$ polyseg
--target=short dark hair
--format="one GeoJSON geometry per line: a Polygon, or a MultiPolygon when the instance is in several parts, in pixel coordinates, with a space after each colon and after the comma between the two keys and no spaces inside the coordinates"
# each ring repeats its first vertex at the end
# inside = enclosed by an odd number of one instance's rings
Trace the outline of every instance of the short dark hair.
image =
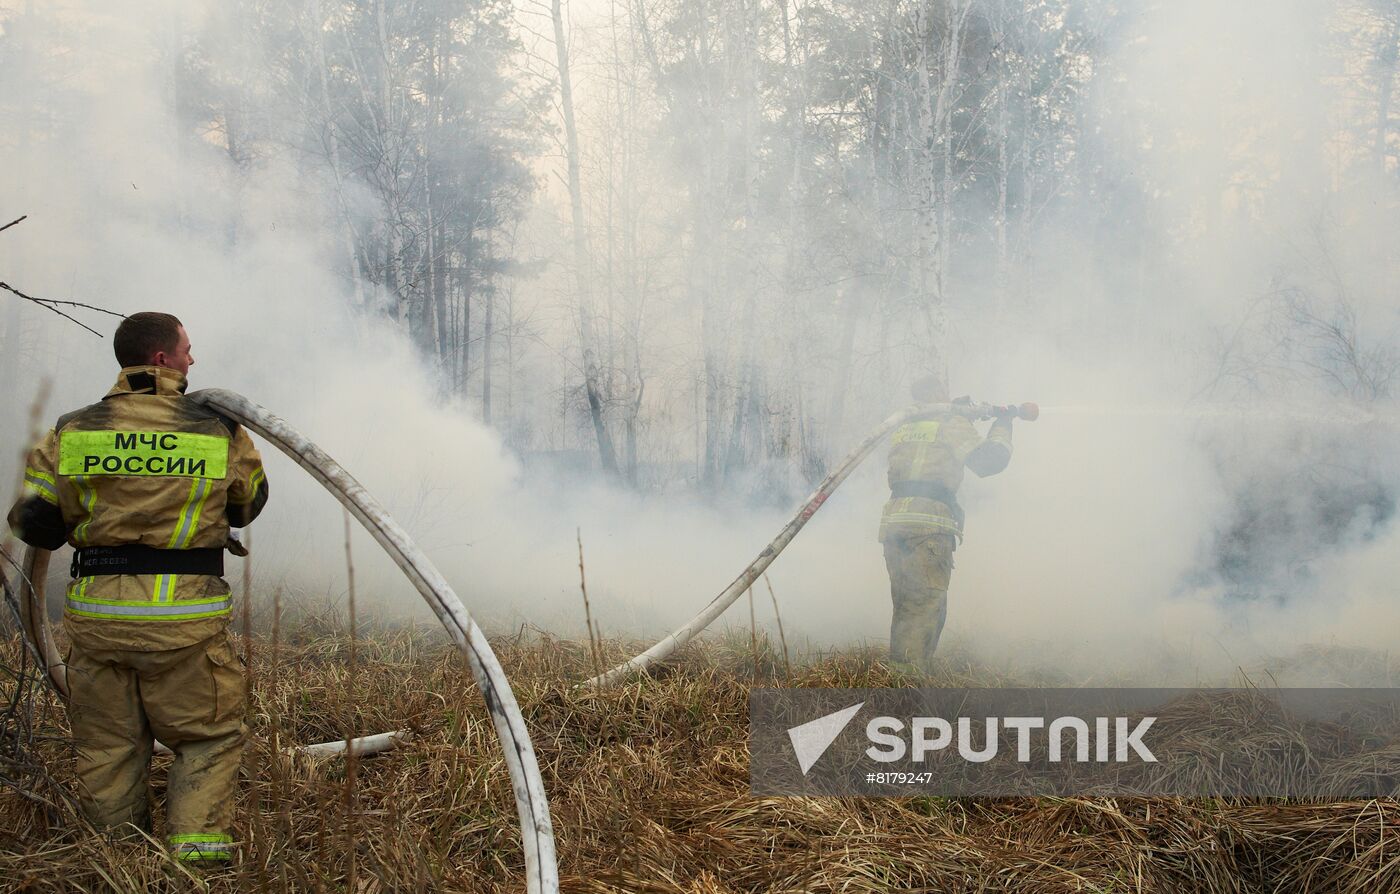
{"type": "Polygon", "coordinates": [[[148,365],[157,352],[173,352],[179,345],[179,330],[182,326],[181,320],[170,314],[159,312],[140,312],[126,317],[119,325],[114,336],[113,346],[116,359],[123,368],[127,367],[148,365]]]}
{"type": "Polygon", "coordinates": [[[948,402],[948,387],[941,376],[937,374],[922,376],[911,384],[911,396],[919,403],[948,402]]]}

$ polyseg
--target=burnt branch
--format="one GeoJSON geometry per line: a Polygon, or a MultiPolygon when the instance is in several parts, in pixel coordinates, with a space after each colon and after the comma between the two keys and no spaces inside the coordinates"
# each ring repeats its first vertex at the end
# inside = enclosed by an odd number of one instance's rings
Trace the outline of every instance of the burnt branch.
{"type": "Polygon", "coordinates": [[[105,336],[63,311],[58,309],[59,306],[66,306],[79,307],[124,318],[125,315],[101,308],[76,302],[35,298],[11,286],[7,283],[0,281],[0,288],[26,300],[30,301],[67,319],[100,338],[105,336]]]}
{"type": "Polygon", "coordinates": [[[43,724],[35,722],[40,711],[47,675],[23,634],[18,602],[9,577],[0,566],[0,590],[6,611],[1,617],[0,630],[6,640],[21,639],[24,645],[16,652],[6,648],[0,662],[0,685],[5,691],[0,697],[0,787],[8,789],[37,808],[51,827],[61,827],[71,824],[79,813],[73,796],[50,773],[46,754],[67,746],[66,739],[42,732],[43,724]]]}
{"type": "MultiPolygon", "coordinates": [[[[126,315],[96,306],[74,301],[35,298],[0,280],[0,288],[59,315],[102,339],[102,334],[59,309],[59,307],[68,307],[85,309],[125,319],[126,315]]],[[[28,215],[24,215],[0,227],[0,233],[26,220],[28,215]]]]}

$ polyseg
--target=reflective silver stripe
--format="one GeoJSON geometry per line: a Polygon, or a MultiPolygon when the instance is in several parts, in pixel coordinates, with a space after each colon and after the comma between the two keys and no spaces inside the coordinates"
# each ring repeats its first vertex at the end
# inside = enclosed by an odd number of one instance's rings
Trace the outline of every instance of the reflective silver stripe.
{"type": "Polygon", "coordinates": [[[251,505],[255,500],[257,495],[258,487],[262,485],[265,480],[265,474],[261,466],[252,473],[249,479],[246,498],[235,500],[230,497],[229,504],[237,506],[244,506],[251,505]]]}
{"type": "Polygon", "coordinates": [[[36,473],[26,472],[24,480],[26,486],[40,492],[51,502],[57,502],[57,493],[55,488],[51,482],[39,477],[36,473]]]}
{"type": "Polygon", "coordinates": [[[209,860],[228,860],[232,855],[234,845],[219,843],[190,843],[177,845],[174,851],[175,858],[182,861],[209,860]]]}
{"type": "Polygon", "coordinates": [[[230,836],[218,833],[195,834],[171,836],[169,843],[176,858],[183,861],[206,860],[225,860],[231,856],[235,848],[235,844],[230,836]]]}
{"type": "Polygon", "coordinates": [[[173,601],[177,574],[161,574],[156,577],[153,596],[153,601],[159,603],[165,603],[173,601]]]}
{"type": "Polygon", "coordinates": [[[894,513],[882,518],[882,524],[912,524],[918,526],[925,526],[961,530],[955,520],[944,517],[918,513],[894,513]]]}
{"type": "Polygon", "coordinates": [[[205,499],[209,490],[209,479],[203,478],[197,478],[193,484],[190,496],[186,503],[177,529],[172,537],[169,546],[175,548],[183,548],[187,546],[190,538],[191,529],[195,521],[199,516],[205,499]]]}
{"type": "Polygon", "coordinates": [[[154,603],[132,601],[92,602],[69,596],[66,600],[67,606],[74,611],[100,615],[130,617],[176,617],[201,614],[211,614],[231,611],[231,596],[209,601],[187,601],[154,603]]]}
{"type": "Polygon", "coordinates": [[[232,836],[224,833],[181,833],[169,835],[169,843],[173,845],[204,844],[204,843],[230,845],[234,844],[232,836]]]}
{"type": "Polygon", "coordinates": [[[80,493],[80,503],[87,514],[86,518],[74,531],[74,541],[80,544],[85,543],[88,531],[92,521],[92,516],[96,500],[95,490],[88,481],[88,476],[79,475],[72,477],[80,493]]]}

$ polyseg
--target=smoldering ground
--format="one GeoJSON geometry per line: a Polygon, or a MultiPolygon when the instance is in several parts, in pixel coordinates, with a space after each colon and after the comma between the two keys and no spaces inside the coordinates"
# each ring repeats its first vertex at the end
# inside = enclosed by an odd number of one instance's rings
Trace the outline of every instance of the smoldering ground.
{"type": "MultiPolygon", "coordinates": [[[[1394,187],[1368,177],[1323,202],[1309,185],[1328,161],[1312,137],[1341,101],[1328,90],[1313,26],[1337,13],[1333,4],[1297,3],[1281,8],[1262,29],[1254,17],[1204,4],[1172,4],[1134,19],[1111,55],[1124,76],[1088,102],[1101,124],[1096,161],[1148,185],[1159,201],[1136,219],[1094,219],[1087,203],[1062,202],[1027,237],[1040,246],[1030,289],[992,314],[977,248],[960,257],[964,288],[949,297],[954,388],[985,401],[1037,400],[1051,408],[1038,423],[1017,426],[1015,460],[1004,475],[964,485],[968,534],[957,555],[947,636],[950,649],[1091,678],[1168,683],[1214,679],[1316,646],[1387,651],[1395,604],[1395,394],[1382,373],[1395,352],[1394,292],[1374,248],[1387,220],[1368,199],[1394,187]],[[1270,189],[1252,192],[1237,182],[1242,159],[1270,189]],[[1344,404],[1380,427],[1328,416],[1344,404]],[[1348,340],[1360,362],[1337,365],[1348,340]]],[[[91,301],[123,312],[165,308],[184,318],[194,339],[193,387],[231,387],[284,416],[341,461],[406,525],[490,630],[526,624],[581,634],[577,537],[581,532],[594,614],[604,633],[647,639],[688,618],[758,553],[804,496],[804,470],[780,469],[781,486],[706,494],[678,470],[670,487],[633,490],[537,461],[545,449],[590,449],[571,364],[574,323],[560,302],[569,280],[557,229],[542,225],[520,255],[544,258],[546,272],[513,285],[538,311],[540,350],[513,384],[521,407],[566,420],[522,450],[479,421],[475,406],[441,400],[436,372],[391,320],[352,310],[327,183],[292,154],[273,154],[242,171],[213,142],[185,133],[176,114],[175,48],[215,20],[202,5],[150,3],[122,16],[76,1],[51,18],[67,30],[33,39],[67,47],[69,78],[54,80],[39,54],[5,72],[4,133],[0,146],[4,208],[32,219],[0,235],[0,272],[35,294],[91,301]]],[[[890,601],[875,527],[885,494],[879,453],[826,506],[770,572],[790,638],[819,648],[882,639],[890,601]]],[[[345,590],[340,510],[289,461],[265,449],[274,501],[253,531],[258,591],[281,587],[289,604],[341,603],[345,590]]],[[[6,480],[13,480],[29,398],[46,378],[55,387],[42,419],[97,398],[115,372],[107,343],[13,302],[6,310],[6,480]]],[[[829,433],[828,463],[906,399],[912,368],[871,358],[850,375],[847,417],[829,433]]],[[[361,614],[425,621],[427,611],[365,537],[354,540],[361,614]]],[[[693,351],[690,310],[671,308],[664,329],[678,355],[693,351]]],[[[694,438],[684,429],[656,439],[672,457],[694,438]]],[[[876,350],[873,322],[856,334],[857,354],[876,350]]],[[[759,621],[772,626],[765,590],[758,591],[759,621]]],[[[690,384],[653,388],[673,402],[690,384]]],[[[558,213],[546,189],[538,215],[558,213]]],[[[742,602],[727,621],[747,624],[742,602]]]]}

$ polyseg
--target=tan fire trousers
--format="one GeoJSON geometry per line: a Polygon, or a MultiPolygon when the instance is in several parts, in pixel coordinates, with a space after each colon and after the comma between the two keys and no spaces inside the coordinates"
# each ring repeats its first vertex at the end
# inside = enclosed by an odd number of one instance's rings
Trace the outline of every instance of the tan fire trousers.
{"type": "Polygon", "coordinates": [[[70,716],[76,747],[80,802],[88,818],[98,826],[119,831],[123,823],[150,832],[148,777],[154,737],[176,752],[167,778],[167,838],[176,857],[190,862],[228,860],[233,852],[232,824],[235,788],[246,731],[243,721],[245,694],[241,664],[224,631],[213,637],[184,648],[163,651],[83,650],[75,644],[68,659],[68,679],[71,691],[70,716]]]}
{"type": "Polygon", "coordinates": [[[893,608],[890,639],[890,659],[896,667],[918,673],[929,673],[946,618],[948,590],[953,566],[954,536],[949,533],[931,533],[923,535],[889,536],[883,545],[890,579],[893,608]]]}

